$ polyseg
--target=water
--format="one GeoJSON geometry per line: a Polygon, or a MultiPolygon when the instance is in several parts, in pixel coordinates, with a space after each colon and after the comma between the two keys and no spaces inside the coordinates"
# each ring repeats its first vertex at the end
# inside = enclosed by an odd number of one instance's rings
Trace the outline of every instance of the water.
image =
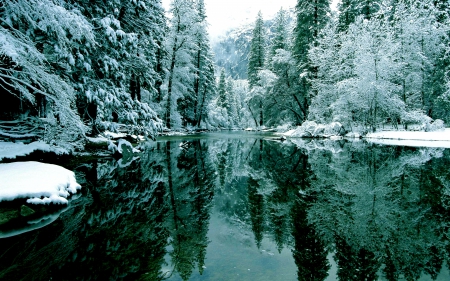
{"type": "Polygon", "coordinates": [[[360,142],[312,141],[278,142],[272,135],[252,133],[229,133],[183,137],[161,138],[155,143],[149,144],[138,159],[102,159],[80,164],[73,167],[83,188],[82,195],[72,201],[67,209],[57,212],[57,219],[41,228],[12,237],[0,239],[0,280],[322,280],[449,280],[450,237],[450,151],[436,148],[413,148],[370,145],[360,142]]]}

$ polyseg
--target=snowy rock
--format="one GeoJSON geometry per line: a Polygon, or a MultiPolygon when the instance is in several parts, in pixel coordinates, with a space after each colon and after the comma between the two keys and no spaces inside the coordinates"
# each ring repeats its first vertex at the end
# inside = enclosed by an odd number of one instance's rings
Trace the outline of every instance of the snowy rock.
{"type": "Polygon", "coordinates": [[[288,137],[303,138],[310,138],[312,137],[312,133],[308,131],[305,131],[305,128],[301,126],[289,131],[283,134],[283,135],[288,137]]]}
{"type": "Polygon", "coordinates": [[[292,136],[292,133],[293,135],[296,131],[297,130],[293,129],[288,131],[282,134],[285,136],[292,136]]]}
{"type": "Polygon", "coordinates": [[[117,146],[118,148],[118,152],[125,156],[126,155],[132,155],[133,153],[137,153],[141,152],[139,150],[134,148],[131,143],[124,139],[119,139],[117,146]]]}
{"type": "Polygon", "coordinates": [[[314,133],[318,125],[316,122],[312,121],[305,121],[301,126],[305,132],[307,132],[312,136],[314,136],[314,133]]]}
{"type": "Polygon", "coordinates": [[[338,122],[334,122],[326,125],[318,124],[313,121],[305,121],[301,126],[282,134],[289,137],[306,138],[329,138],[335,136],[340,136],[338,137],[344,136],[346,131],[342,125],[338,122]]]}
{"type": "Polygon", "coordinates": [[[326,126],[325,131],[325,135],[334,136],[342,136],[345,134],[345,130],[342,124],[338,122],[333,122],[327,125],[326,126]]]}
{"type": "Polygon", "coordinates": [[[318,125],[315,129],[312,135],[314,136],[312,137],[323,137],[325,136],[326,126],[322,125],[318,125]]]}
{"type": "Polygon", "coordinates": [[[117,146],[118,148],[118,152],[124,156],[126,158],[127,158],[133,155],[133,149],[134,149],[130,142],[127,141],[123,139],[119,139],[117,146]]]}
{"type": "Polygon", "coordinates": [[[0,164],[0,201],[10,201],[21,198],[31,198],[26,201],[32,204],[47,204],[51,203],[60,204],[68,204],[67,198],[72,194],[75,194],[81,187],[76,181],[74,173],[62,167],[55,165],[36,162],[16,162],[14,163],[0,164]]]}
{"type": "Polygon", "coordinates": [[[93,137],[87,137],[86,139],[89,144],[102,145],[108,145],[108,139],[102,136],[98,136],[100,137],[91,138],[93,137]]]}
{"type": "Polygon", "coordinates": [[[108,131],[106,131],[103,133],[106,138],[111,139],[115,139],[124,138],[128,135],[124,133],[116,133],[108,131]]]}
{"type": "Polygon", "coordinates": [[[440,119],[436,119],[434,122],[425,124],[424,128],[426,132],[444,131],[445,129],[444,121],[440,119]]]}

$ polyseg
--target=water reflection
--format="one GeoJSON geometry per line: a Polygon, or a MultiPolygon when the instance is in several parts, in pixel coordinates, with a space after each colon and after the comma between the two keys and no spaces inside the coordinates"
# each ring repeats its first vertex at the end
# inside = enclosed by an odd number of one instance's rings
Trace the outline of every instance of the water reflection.
{"type": "Polygon", "coordinates": [[[83,196],[73,202],[57,221],[41,229],[0,240],[0,279],[9,280],[96,280],[100,279],[155,280],[332,280],[416,280],[420,278],[447,280],[450,251],[449,241],[450,151],[440,149],[385,147],[361,143],[313,142],[282,143],[260,138],[228,138],[194,139],[149,143],[139,159],[130,160],[126,163],[113,160],[99,160],[76,167],[77,177],[84,187],[83,196]]]}

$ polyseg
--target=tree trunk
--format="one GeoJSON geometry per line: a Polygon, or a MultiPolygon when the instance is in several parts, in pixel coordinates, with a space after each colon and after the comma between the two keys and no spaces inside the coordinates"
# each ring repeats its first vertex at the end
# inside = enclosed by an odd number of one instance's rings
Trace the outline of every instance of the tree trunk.
{"type": "Polygon", "coordinates": [[[156,53],[156,61],[157,59],[156,68],[156,72],[157,72],[159,76],[156,80],[155,83],[155,87],[157,91],[157,93],[156,102],[160,103],[162,99],[162,92],[161,88],[163,79],[162,78],[161,76],[162,72],[162,64],[163,54],[161,44],[162,43],[158,41],[157,43],[159,47],[156,53]]]}
{"type": "Polygon", "coordinates": [[[198,108],[198,101],[200,97],[200,76],[201,70],[200,72],[201,56],[201,50],[198,50],[197,55],[196,75],[196,77],[194,83],[194,91],[195,95],[194,100],[194,123],[191,125],[196,126],[198,126],[199,125],[197,121],[200,118],[197,118],[198,111],[197,106],[198,108]]]}
{"type": "Polygon", "coordinates": [[[260,103],[259,107],[260,111],[260,127],[264,126],[263,125],[263,106],[262,99],[260,99],[260,103]]]}
{"type": "Polygon", "coordinates": [[[177,38],[175,35],[174,43],[172,51],[173,51],[171,63],[169,71],[168,92],[167,102],[166,109],[166,126],[169,130],[171,127],[171,118],[172,98],[172,91],[173,77],[174,67],[175,69],[176,55],[177,38]]]}

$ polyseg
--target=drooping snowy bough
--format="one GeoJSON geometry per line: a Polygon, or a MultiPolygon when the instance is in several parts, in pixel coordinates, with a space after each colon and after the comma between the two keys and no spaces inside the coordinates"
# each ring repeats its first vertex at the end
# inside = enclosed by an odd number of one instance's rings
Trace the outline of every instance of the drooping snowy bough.
{"type": "Polygon", "coordinates": [[[67,198],[72,194],[75,194],[81,187],[76,181],[75,176],[73,172],[62,167],[56,165],[37,162],[16,162],[14,163],[0,164],[0,201],[10,201],[23,198],[27,199],[27,202],[33,204],[68,204],[67,198]]]}

